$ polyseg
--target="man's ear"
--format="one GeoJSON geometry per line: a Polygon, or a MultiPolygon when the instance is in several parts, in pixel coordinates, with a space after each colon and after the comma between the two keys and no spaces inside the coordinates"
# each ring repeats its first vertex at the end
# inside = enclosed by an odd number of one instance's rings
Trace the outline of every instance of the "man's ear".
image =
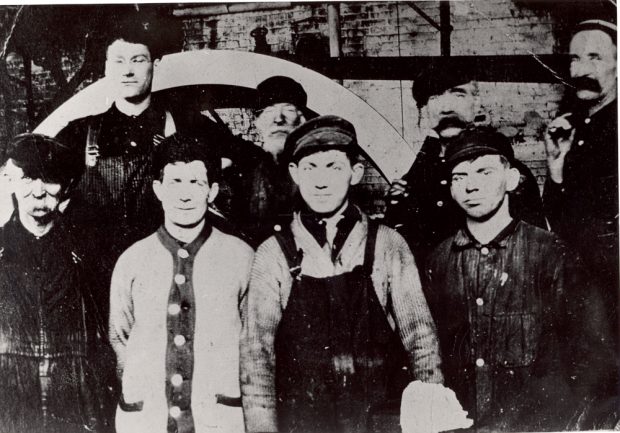
{"type": "Polygon", "coordinates": [[[153,66],[156,67],[159,65],[161,59],[159,58],[155,59],[153,61],[153,66]]]}
{"type": "Polygon", "coordinates": [[[364,174],[365,169],[363,163],[361,162],[357,162],[352,166],[352,170],[353,172],[352,177],[350,181],[350,185],[357,185],[361,180],[364,174]]]}
{"type": "Polygon", "coordinates": [[[161,192],[162,185],[160,181],[158,180],[154,180],[152,186],[153,186],[153,190],[156,196],[160,202],[162,201],[161,197],[162,191],[161,192]]]}
{"type": "Polygon", "coordinates": [[[215,199],[217,196],[219,192],[219,185],[216,181],[210,185],[210,189],[207,200],[208,203],[212,203],[215,199]]]}
{"type": "Polygon", "coordinates": [[[295,162],[290,162],[288,167],[290,175],[295,184],[299,186],[298,171],[298,166],[295,162]]]}
{"type": "Polygon", "coordinates": [[[508,192],[511,192],[515,190],[518,186],[520,182],[521,175],[518,169],[512,167],[508,169],[507,170],[507,181],[506,188],[508,192]]]}

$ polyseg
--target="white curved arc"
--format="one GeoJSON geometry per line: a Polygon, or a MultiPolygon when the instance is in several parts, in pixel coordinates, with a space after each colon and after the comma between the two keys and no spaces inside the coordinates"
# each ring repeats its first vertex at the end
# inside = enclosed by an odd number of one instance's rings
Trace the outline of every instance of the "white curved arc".
{"type": "MultiPolygon", "coordinates": [[[[246,52],[217,50],[202,50],[177,53],[165,56],[156,67],[154,75],[153,91],[193,85],[209,85],[218,84],[256,88],[257,84],[269,77],[276,75],[288,76],[298,81],[308,93],[308,108],[320,114],[335,114],[352,122],[356,129],[359,144],[389,180],[401,177],[410,167],[415,156],[413,150],[392,125],[367,103],[347,89],[321,74],[292,62],[269,56],[246,52]]],[[[91,85],[71,98],[55,111],[36,128],[35,132],[55,135],[71,120],[106,111],[112,102],[113,88],[105,78],[91,85]]]]}

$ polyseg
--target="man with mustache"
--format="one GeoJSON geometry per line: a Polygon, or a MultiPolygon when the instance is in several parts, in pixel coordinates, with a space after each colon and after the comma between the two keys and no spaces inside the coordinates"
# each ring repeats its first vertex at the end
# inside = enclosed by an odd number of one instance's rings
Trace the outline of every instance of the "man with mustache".
{"type": "Polygon", "coordinates": [[[101,283],[97,270],[100,263],[89,242],[91,232],[73,224],[59,209],[60,204],[69,196],[83,172],[83,160],[72,149],[51,138],[36,134],[22,134],[11,141],[7,154],[12,173],[10,187],[17,206],[10,219],[0,230],[0,354],[0,389],[4,390],[0,403],[0,424],[6,432],[66,433],[103,430],[100,406],[102,390],[98,385],[98,379],[102,344],[98,338],[105,326],[92,294],[101,283]]]}
{"type": "MultiPolygon", "coordinates": [[[[437,244],[457,230],[463,219],[463,213],[450,197],[448,173],[445,172],[445,152],[450,143],[465,129],[473,124],[480,105],[477,85],[471,72],[455,70],[455,66],[438,62],[425,70],[414,80],[413,95],[419,108],[426,107],[432,132],[425,140],[409,172],[402,179],[394,180],[387,197],[386,223],[399,231],[409,243],[419,264],[423,264],[426,257],[437,244]]],[[[515,160],[515,167],[522,173],[519,185],[511,194],[511,211],[519,218],[541,227],[546,227],[536,180],[528,168],[522,163],[515,160]]]]}
{"type": "Polygon", "coordinates": [[[570,74],[576,98],[571,111],[560,116],[549,124],[545,136],[548,170],[548,174],[543,197],[551,229],[579,250],[593,276],[606,290],[611,323],[614,329],[618,330],[618,284],[619,280],[618,259],[618,163],[616,39],[617,35],[616,25],[606,21],[590,20],[578,24],[570,43],[570,74]]]}
{"type": "Polygon", "coordinates": [[[225,170],[225,178],[231,187],[230,210],[232,218],[251,244],[256,247],[273,233],[274,225],[281,225],[292,213],[295,188],[289,176],[286,164],[282,164],[285,148],[285,141],[290,132],[313,115],[306,107],[307,95],[303,88],[297,81],[285,76],[273,76],[261,82],[257,87],[257,108],[256,127],[262,139],[260,147],[254,143],[238,139],[234,140],[226,155],[232,160],[232,168],[225,170]]]}

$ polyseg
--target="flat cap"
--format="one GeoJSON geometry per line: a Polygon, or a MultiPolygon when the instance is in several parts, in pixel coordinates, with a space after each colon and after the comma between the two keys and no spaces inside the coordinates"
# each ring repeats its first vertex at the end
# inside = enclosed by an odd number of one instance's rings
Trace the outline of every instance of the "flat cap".
{"type": "Polygon", "coordinates": [[[430,96],[439,95],[449,89],[457,86],[466,84],[477,79],[478,72],[472,69],[467,65],[455,62],[452,58],[437,58],[430,62],[428,66],[421,71],[417,76],[413,77],[412,93],[417,106],[420,108],[426,105],[430,96]]]}
{"type": "Polygon", "coordinates": [[[452,170],[458,163],[485,155],[492,154],[504,156],[512,164],[515,160],[514,151],[508,138],[502,134],[488,127],[473,127],[465,130],[457,137],[448,144],[445,156],[448,170],[452,170]]]}
{"type": "Polygon", "coordinates": [[[575,28],[573,34],[583,31],[590,30],[600,30],[608,34],[611,38],[614,44],[616,44],[617,34],[617,28],[616,24],[604,20],[598,19],[592,19],[580,22],[575,28]]]}
{"type": "Polygon", "coordinates": [[[40,134],[26,133],[15,136],[9,144],[6,156],[17,166],[23,170],[25,176],[35,179],[41,179],[47,182],[65,184],[80,177],[84,170],[85,166],[83,155],[53,138],[40,134]]]}
{"type": "Polygon", "coordinates": [[[287,138],[285,144],[285,150],[289,155],[287,159],[294,162],[298,161],[303,157],[316,152],[329,150],[358,151],[356,132],[354,126],[348,121],[340,117],[333,115],[319,116],[304,123],[291,132],[287,138]]]}
{"type": "Polygon", "coordinates": [[[257,87],[257,109],[263,109],[277,103],[289,103],[294,105],[301,110],[306,107],[307,101],[307,95],[302,86],[296,81],[291,78],[283,76],[273,76],[259,83],[257,87]]]}

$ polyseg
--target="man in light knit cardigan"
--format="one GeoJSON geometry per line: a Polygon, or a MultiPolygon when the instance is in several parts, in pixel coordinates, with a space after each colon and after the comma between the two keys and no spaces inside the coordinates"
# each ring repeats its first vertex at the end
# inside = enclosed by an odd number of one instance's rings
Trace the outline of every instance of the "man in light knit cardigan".
{"type": "Polygon", "coordinates": [[[112,277],[110,312],[110,338],[117,355],[119,371],[122,381],[122,396],[116,415],[117,432],[159,432],[198,433],[215,430],[229,433],[244,432],[238,372],[241,323],[241,304],[246,292],[253,255],[252,249],[240,239],[228,235],[211,226],[206,218],[208,204],[217,196],[220,162],[215,143],[205,143],[200,140],[176,134],[163,140],[157,148],[154,158],[155,178],[153,189],[164,210],[164,223],[155,233],[131,246],[118,260],[112,277]]]}
{"type": "Polygon", "coordinates": [[[246,427],[249,432],[365,432],[371,421],[368,416],[390,402],[398,404],[403,389],[413,379],[441,383],[440,361],[435,328],[422,292],[418,272],[411,251],[402,237],[395,231],[372,221],[348,199],[350,187],[360,182],[363,174],[354,127],[347,120],[334,116],[321,116],[305,123],[292,132],[287,139],[286,147],[291,149],[289,169],[292,178],[298,186],[305,205],[295,213],[292,222],[262,244],[256,252],[248,293],[247,316],[243,326],[241,345],[241,386],[246,427]]]}

